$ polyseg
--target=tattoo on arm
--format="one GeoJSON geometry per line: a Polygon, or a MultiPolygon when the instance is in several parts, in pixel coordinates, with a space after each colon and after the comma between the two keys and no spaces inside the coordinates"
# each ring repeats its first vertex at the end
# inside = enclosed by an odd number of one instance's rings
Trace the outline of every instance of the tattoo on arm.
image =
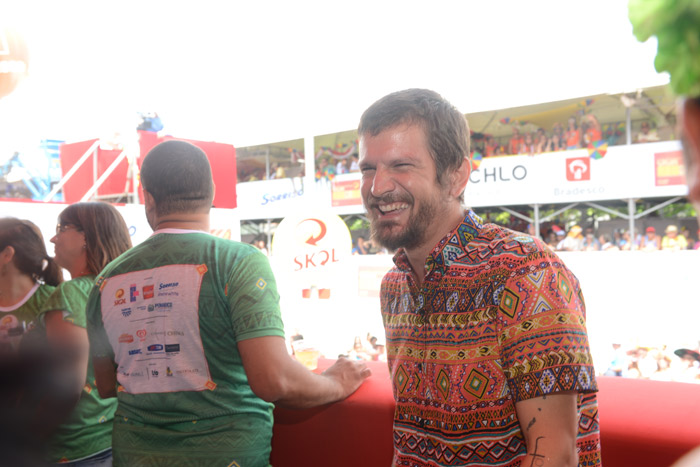
{"type": "Polygon", "coordinates": [[[527,427],[527,431],[528,430],[536,423],[536,419],[534,416],[531,421],[529,423],[527,427]]]}
{"type": "Polygon", "coordinates": [[[545,438],[542,436],[538,437],[537,436],[535,443],[534,452],[530,454],[532,456],[532,460],[530,466],[531,467],[541,466],[544,465],[544,460],[545,456],[541,454],[538,454],[538,444],[539,440],[545,438]]]}

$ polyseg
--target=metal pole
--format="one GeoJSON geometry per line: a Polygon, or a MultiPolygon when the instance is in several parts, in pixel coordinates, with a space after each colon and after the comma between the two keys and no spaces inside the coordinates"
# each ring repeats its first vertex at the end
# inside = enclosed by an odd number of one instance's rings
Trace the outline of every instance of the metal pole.
{"type": "Polygon", "coordinates": [[[43,201],[46,202],[50,201],[62,188],[67,182],[74,174],[83,164],[97,148],[99,145],[99,140],[96,140],[90,147],[69,170],[57,184],[53,188],[49,194],[45,197],[43,201]]]}
{"type": "Polygon", "coordinates": [[[539,204],[534,204],[534,222],[533,220],[535,227],[535,236],[539,238],[541,237],[540,233],[540,229],[539,208],[539,204]]]}
{"type": "Polygon", "coordinates": [[[272,239],[271,230],[271,220],[267,218],[267,228],[266,226],[267,240],[266,244],[267,248],[268,254],[269,256],[271,252],[271,237],[272,239]]]}
{"type": "Polygon", "coordinates": [[[626,107],[626,145],[631,145],[632,143],[631,130],[631,109],[630,107],[626,107]]]}
{"type": "Polygon", "coordinates": [[[633,198],[628,199],[629,222],[630,242],[631,242],[630,246],[630,250],[635,249],[635,243],[636,237],[634,229],[635,227],[635,218],[636,204],[633,198]]]}
{"type": "Polygon", "coordinates": [[[304,138],[304,151],[305,171],[303,179],[304,196],[306,201],[310,200],[311,196],[307,198],[307,194],[313,196],[315,188],[315,151],[314,136],[308,136],[304,138]]]}
{"type": "Polygon", "coordinates": [[[99,178],[95,182],[92,187],[88,190],[80,200],[82,202],[88,201],[93,194],[95,194],[101,185],[124,159],[127,155],[126,151],[122,151],[119,155],[99,178]]]}

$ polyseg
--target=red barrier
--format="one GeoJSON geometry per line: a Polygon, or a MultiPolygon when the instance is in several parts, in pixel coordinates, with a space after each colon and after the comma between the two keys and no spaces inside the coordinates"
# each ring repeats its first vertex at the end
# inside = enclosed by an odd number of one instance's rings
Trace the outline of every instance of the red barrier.
{"type": "MultiPolygon", "coordinates": [[[[237,179],[235,149],[232,145],[219,143],[184,139],[203,150],[207,154],[212,170],[215,187],[214,207],[221,208],[236,208],[236,187],[237,179]]],[[[64,199],[66,203],[73,203],[78,202],[94,183],[94,178],[99,178],[119,155],[121,150],[97,149],[97,160],[96,177],[93,174],[93,157],[88,158],[63,187],[64,199]]],[[[128,192],[132,192],[131,180],[127,180],[128,163],[125,158],[116,168],[95,193],[99,196],[123,194],[126,186],[128,192]]],[[[73,143],[65,143],[60,146],[60,158],[62,173],[66,174],[91,145],[97,140],[92,140],[73,143]]],[[[160,136],[153,132],[139,131],[140,156],[137,160],[139,167],[147,153],[156,145],[161,142],[174,139],[182,139],[169,136],[160,136]]],[[[139,186],[139,197],[143,202],[143,193],[139,186]]]]}
{"type": "MultiPolygon", "coordinates": [[[[276,408],[271,460],[275,467],[317,466],[352,467],[386,467],[392,464],[392,423],[394,404],[388,370],[384,362],[368,362],[373,374],[357,392],[343,402],[308,410],[298,411],[276,408]]],[[[599,403],[603,467],[666,467],[700,443],[700,384],[664,382],[606,377],[599,377],[599,403]]],[[[328,368],[333,360],[319,360],[319,369],[328,368]]]]}

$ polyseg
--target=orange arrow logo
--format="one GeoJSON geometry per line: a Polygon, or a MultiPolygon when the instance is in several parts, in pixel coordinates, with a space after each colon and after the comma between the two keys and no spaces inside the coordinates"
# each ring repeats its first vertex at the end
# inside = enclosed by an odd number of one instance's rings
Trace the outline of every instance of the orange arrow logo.
{"type": "Polygon", "coordinates": [[[314,218],[310,218],[302,221],[298,224],[298,226],[308,221],[314,222],[319,225],[321,229],[319,235],[315,237],[312,235],[304,242],[317,247],[316,243],[323,238],[327,232],[327,228],[324,222],[320,220],[314,218]]]}

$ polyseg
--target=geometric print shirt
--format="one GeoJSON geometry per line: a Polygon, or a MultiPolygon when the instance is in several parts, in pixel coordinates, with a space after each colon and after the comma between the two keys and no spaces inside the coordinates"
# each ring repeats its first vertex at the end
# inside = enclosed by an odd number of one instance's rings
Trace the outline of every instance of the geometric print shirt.
{"type": "Polygon", "coordinates": [[[484,224],[470,209],[461,223],[438,243],[426,259],[424,283],[419,286],[411,275],[411,267],[403,248],[394,256],[395,265],[383,278],[381,288],[381,306],[386,335],[388,360],[396,406],[394,417],[394,466],[519,466],[526,455],[526,446],[515,409],[516,402],[561,391],[578,392],[579,427],[577,447],[580,466],[601,466],[595,374],[585,326],[585,305],[578,281],[557,256],[538,239],[492,224],[484,224]]]}

